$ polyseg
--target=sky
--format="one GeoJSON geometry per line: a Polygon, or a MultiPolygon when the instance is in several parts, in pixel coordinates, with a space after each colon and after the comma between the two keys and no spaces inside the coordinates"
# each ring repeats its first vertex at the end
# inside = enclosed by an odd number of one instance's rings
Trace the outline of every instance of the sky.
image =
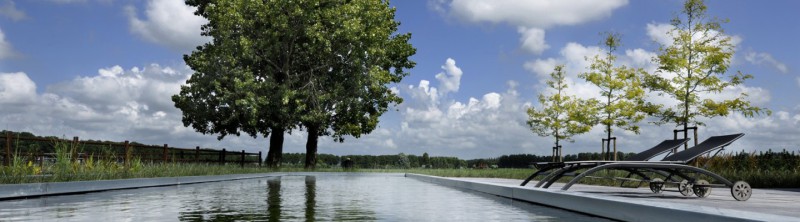
{"type": "MultiPolygon", "coordinates": [[[[390,86],[405,100],[381,117],[379,127],[370,134],[338,143],[327,137],[320,139],[319,152],[340,155],[388,155],[402,153],[415,155],[452,156],[466,159],[495,157],[511,154],[550,155],[554,138],[537,136],[528,128],[526,110],[531,107],[541,108],[536,96],[547,92],[545,82],[556,65],[565,64],[570,94],[583,98],[599,98],[598,90],[578,77],[590,64],[584,59],[602,53],[599,33],[614,32],[622,35],[622,45],[615,53],[618,64],[654,72],[657,67],[652,61],[660,45],[669,44],[669,22],[681,9],[682,1],[574,0],[396,0],[391,2],[402,33],[412,33],[411,42],[418,52],[412,58],[417,64],[401,82],[390,86]]],[[[205,147],[267,152],[268,139],[263,137],[229,136],[217,141],[217,135],[203,135],[182,124],[181,114],[170,99],[193,73],[181,57],[211,39],[200,35],[200,27],[207,22],[180,0],[0,0],[0,128],[37,134],[111,141],[136,141],[148,144],[168,144],[175,147],[205,147]]],[[[740,71],[755,77],[738,86],[727,88],[721,93],[703,96],[722,99],[745,93],[751,104],[770,109],[773,114],[748,118],[740,114],[705,119],[698,136],[701,141],[711,136],[738,133],[747,134],[725,150],[753,152],[772,150],[800,151],[800,73],[797,66],[800,61],[800,28],[797,24],[800,2],[791,0],[758,1],[746,0],[708,0],[708,15],[730,20],[722,26],[735,45],[735,52],[728,75],[740,71]]],[[[654,125],[647,119],[639,123],[641,134],[616,129],[617,149],[623,152],[639,152],[671,137],[674,124],[654,125]]],[[[596,126],[590,132],[573,137],[574,143],[563,143],[563,153],[598,152],[604,133],[602,127],[596,126]]],[[[283,152],[305,152],[306,133],[295,129],[286,139],[283,152]]],[[[649,92],[647,100],[668,105],[676,102],[649,92]]]]}

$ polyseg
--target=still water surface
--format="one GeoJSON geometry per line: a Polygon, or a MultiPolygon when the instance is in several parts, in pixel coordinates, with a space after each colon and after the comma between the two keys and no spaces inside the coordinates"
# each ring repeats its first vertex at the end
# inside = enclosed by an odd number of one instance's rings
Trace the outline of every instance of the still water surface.
{"type": "Polygon", "coordinates": [[[208,221],[397,221],[597,221],[602,219],[499,197],[436,185],[405,177],[401,174],[358,174],[334,173],[271,177],[267,178],[163,187],[103,192],[78,195],[57,196],[24,200],[0,201],[0,221],[208,221]]]}

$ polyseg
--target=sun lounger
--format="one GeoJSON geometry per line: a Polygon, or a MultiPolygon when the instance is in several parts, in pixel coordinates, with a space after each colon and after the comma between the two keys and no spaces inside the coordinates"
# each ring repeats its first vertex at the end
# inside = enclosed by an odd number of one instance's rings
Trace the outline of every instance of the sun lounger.
{"type": "Polygon", "coordinates": [[[701,155],[717,150],[718,153],[745,134],[733,134],[729,135],[711,137],[698,145],[667,157],[660,161],[587,161],[583,164],[567,165],[548,175],[538,183],[537,187],[547,188],[559,179],[581,169],[589,169],[576,175],[568,183],[563,186],[561,190],[567,190],[581,179],[601,170],[622,170],[630,172],[638,172],[643,171],[656,172],[667,177],[665,179],[655,178],[650,181],[650,187],[653,192],[661,192],[665,183],[673,183],[678,185],[678,191],[685,195],[695,194],[699,197],[705,197],[709,195],[712,187],[722,187],[731,188],[731,193],[734,199],[741,201],[748,200],[753,191],[745,181],[738,181],[734,183],[717,174],[701,168],[685,164],[694,160],[701,155]],[[711,184],[707,181],[697,178],[698,174],[707,176],[713,179],[718,184],[711,184]],[[682,180],[678,182],[672,182],[677,181],[674,177],[682,180]]]}
{"type": "MultiPolygon", "coordinates": [[[[647,161],[655,157],[673,150],[686,143],[689,139],[677,139],[675,140],[666,140],[649,149],[636,154],[625,159],[625,161],[647,161]]],[[[575,165],[581,165],[613,162],[615,161],[572,161],[570,162],[547,162],[535,163],[534,165],[538,170],[529,176],[520,186],[524,186],[537,176],[544,175],[551,171],[575,165]]]]}

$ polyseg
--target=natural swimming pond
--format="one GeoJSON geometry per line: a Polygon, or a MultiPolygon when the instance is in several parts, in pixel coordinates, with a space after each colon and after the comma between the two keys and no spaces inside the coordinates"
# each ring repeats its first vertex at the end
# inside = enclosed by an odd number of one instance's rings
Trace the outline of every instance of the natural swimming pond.
{"type": "Polygon", "coordinates": [[[0,201],[0,220],[43,221],[226,221],[338,221],[344,220],[365,221],[596,221],[602,219],[580,214],[490,195],[451,188],[420,181],[397,174],[325,173],[311,173],[231,181],[91,193],[87,194],[58,196],[21,200],[0,201]]]}

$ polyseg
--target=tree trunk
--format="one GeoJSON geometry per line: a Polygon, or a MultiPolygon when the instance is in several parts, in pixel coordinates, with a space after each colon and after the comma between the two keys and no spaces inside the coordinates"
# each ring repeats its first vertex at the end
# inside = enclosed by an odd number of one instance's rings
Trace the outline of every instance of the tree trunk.
{"type": "Polygon", "coordinates": [[[306,145],[306,152],[305,169],[314,169],[316,165],[317,153],[317,148],[319,133],[319,126],[315,125],[310,125],[312,126],[307,126],[308,133],[308,137],[306,145]]]}
{"type": "Polygon", "coordinates": [[[272,134],[270,137],[269,150],[267,156],[267,166],[273,168],[280,167],[284,137],[284,130],[280,128],[271,128],[272,134]]]}

